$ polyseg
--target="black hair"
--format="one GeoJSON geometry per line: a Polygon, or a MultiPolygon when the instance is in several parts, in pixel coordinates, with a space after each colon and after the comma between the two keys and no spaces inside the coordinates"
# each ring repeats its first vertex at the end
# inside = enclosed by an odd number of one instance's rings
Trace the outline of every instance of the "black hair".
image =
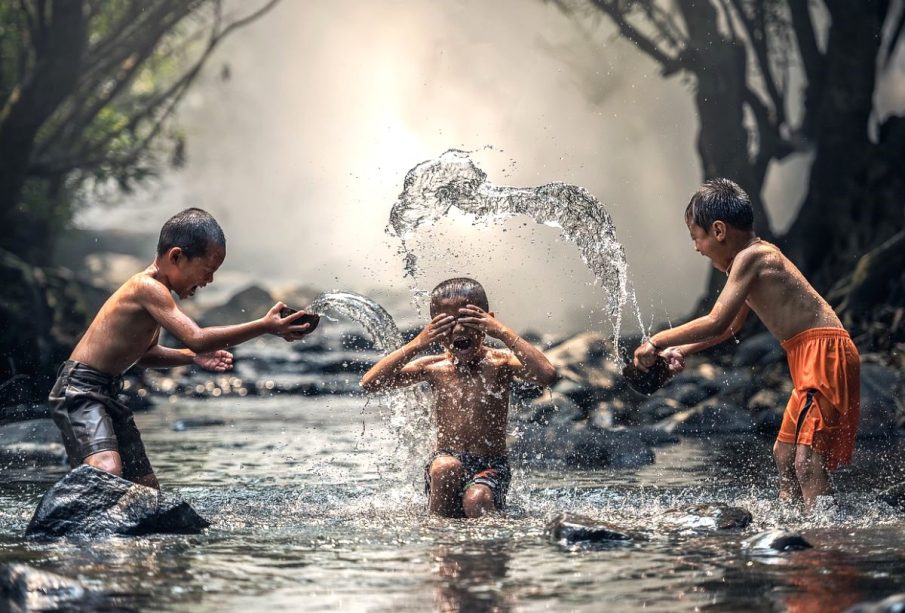
{"type": "Polygon", "coordinates": [[[692,222],[708,232],[715,221],[720,220],[740,230],[753,230],[753,211],[748,194],[736,183],[726,178],[717,178],[706,181],[691,198],[685,210],[685,219],[687,223],[692,222]]]}
{"type": "Polygon", "coordinates": [[[225,236],[218,222],[207,212],[198,208],[189,208],[178,213],[169,219],[162,227],[159,238],[157,248],[157,256],[162,256],[173,247],[179,247],[188,258],[192,258],[206,255],[209,249],[214,246],[225,248],[225,236]]]}
{"type": "Polygon", "coordinates": [[[489,311],[489,303],[484,289],[481,284],[474,280],[469,278],[459,277],[446,280],[437,285],[431,292],[430,312],[432,317],[436,315],[436,309],[440,302],[447,299],[457,298],[466,300],[468,304],[472,304],[479,307],[485,311],[489,311]]]}

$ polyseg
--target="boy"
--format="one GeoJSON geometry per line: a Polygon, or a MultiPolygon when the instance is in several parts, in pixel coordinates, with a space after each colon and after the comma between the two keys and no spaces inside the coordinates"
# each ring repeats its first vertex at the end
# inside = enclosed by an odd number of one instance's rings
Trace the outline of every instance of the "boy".
{"type": "Polygon", "coordinates": [[[305,313],[295,313],[285,318],[279,316],[283,303],[278,303],[261,319],[238,325],[201,328],[177,307],[171,291],[184,300],[209,283],[225,258],[225,237],[218,223],[205,211],[191,207],[172,217],[161,229],[155,260],[148,268],[130,278],[105,302],[70,356],[61,366],[49,398],[55,422],[61,430],[71,465],[87,464],[140,484],[159,489],[159,484],[149,462],[131,411],[116,399],[122,383],[121,375],[132,366],[157,367],[196,364],[208,370],[222,372],[232,368],[232,355],[223,349],[267,333],[280,335],[289,341],[298,339],[307,331],[309,325],[293,325],[305,313]],[[161,326],[183,343],[187,349],[171,349],[158,344],[161,326]]]}
{"type": "Polygon", "coordinates": [[[555,369],[541,352],[495,318],[489,307],[485,291],[478,282],[467,278],[454,278],[441,283],[432,291],[430,307],[431,321],[412,341],[383,358],[362,378],[362,386],[370,392],[428,382],[434,393],[434,411],[437,428],[437,448],[424,470],[430,512],[449,517],[478,517],[503,508],[510,479],[510,470],[506,454],[506,430],[511,382],[515,376],[545,387],[556,379],[555,369]],[[510,351],[491,348],[484,344],[485,333],[504,342],[510,351]],[[412,359],[435,342],[440,342],[444,353],[412,359]]]}
{"type": "Polygon", "coordinates": [[[860,413],[860,358],[856,348],[834,311],[776,246],[756,237],[753,228],[753,214],[748,196],[737,184],[724,178],[708,181],[692,196],[684,215],[696,251],[711,260],[716,269],[727,273],[728,280],[710,314],[645,339],[635,352],[635,365],[648,369],[659,354],[670,361],[671,371],[684,369],[684,356],[718,344],[739,331],[750,309],[754,311],[785,349],[794,386],[773,450],[780,477],[779,496],[783,500],[803,499],[806,510],[813,507],[816,497],[832,494],[827,472],[850,462],[860,413]]]}

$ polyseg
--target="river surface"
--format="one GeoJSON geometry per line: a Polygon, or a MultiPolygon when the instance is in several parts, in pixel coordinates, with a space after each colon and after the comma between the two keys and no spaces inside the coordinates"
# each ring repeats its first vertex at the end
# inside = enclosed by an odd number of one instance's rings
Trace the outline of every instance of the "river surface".
{"type": "Polygon", "coordinates": [[[560,471],[516,467],[506,515],[478,520],[454,520],[429,517],[418,477],[421,467],[399,470],[399,448],[375,410],[360,397],[280,397],[178,401],[136,416],[163,487],[179,493],[214,523],[203,535],[32,542],[21,537],[40,495],[65,469],[6,470],[0,474],[0,562],[21,562],[76,579],[94,594],[92,608],[170,610],[516,611],[749,610],[834,611],[905,590],[905,519],[872,498],[877,489],[904,479],[902,441],[892,453],[859,448],[854,466],[839,472],[840,506],[810,517],[776,501],[769,440],[746,437],[683,440],[679,445],[656,448],[656,463],[643,469],[610,471],[560,471]],[[565,549],[546,539],[545,524],[557,511],[569,511],[608,521],[646,537],[631,544],[597,549],[565,549]],[[742,532],[697,534],[664,525],[662,512],[693,502],[726,502],[750,510],[754,524],[742,532]],[[800,531],[815,548],[764,558],[743,554],[739,542],[758,531],[779,527],[800,531]],[[179,418],[225,419],[226,424],[176,432],[170,425],[179,418]]]}

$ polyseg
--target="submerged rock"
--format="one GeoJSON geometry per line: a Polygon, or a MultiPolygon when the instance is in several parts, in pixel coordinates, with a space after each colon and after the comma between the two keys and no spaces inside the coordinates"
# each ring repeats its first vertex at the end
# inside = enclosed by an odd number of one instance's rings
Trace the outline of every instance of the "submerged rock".
{"type": "Polygon", "coordinates": [[[39,570],[23,564],[2,564],[0,568],[0,610],[19,611],[42,610],[40,611],[67,609],[74,606],[85,597],[86,591],[76,581],[48,572],[39,570]]]}
{"type": "Polygon", "coordinates": [[[664,523],[667,528],[699,531],[741,529],[746,527],[751,523],[752,519],[751,513],[741,507],[734,507],[719,503],[702,503],[665,511],[664,516],[664,523]]]}
{"type": "Polygon", "coordinates": [[[847,609],[844,613],[905,613],[905,593],[898,593],[890,596],[881,601],[860,603],[847,609]]]}
{"type": "Polygon", "coordinates": [[[905,482],[895,485],[885,490],[878,495],[878,499],[901,512],[905,512],[905,482]]]}
{"type": "Polygon", "coordinates": [[[183,431],[198,428],[216,426],[221,426],[226,424],[225,420],[213,418],[188,418],[177,420],[171,425],[171,429],[175,431],[183,431]]]}
{"type": "Polygon", "coordinates": [[[622,543],[634,540],[631,536],[608,524],[573,514],[566,513],[555,516],[548,525],[546,531],[549,538],[553,543],[566,546],[580,544],[622,543]]]}
{"type": "Polygon", "coordinates": [[[741,545],[742,549],[753,555],[771,555],[784,552],[802,550],[812,548],[812,545],[800,535],[779,530],[773,530],[757,534],[743,541],[741,545]]]}
{"type": "Polygon", "coordinates": [[[69,535],[90,535],[109,534],[138,535],[156,533],[198,533],[211,524],[196,513],[188,504],[177,497],[134,483],[87,465],[81,465],[55,484],[42,498],[26,530],[26,535],[34,537],[57,537],[69,535]]]}

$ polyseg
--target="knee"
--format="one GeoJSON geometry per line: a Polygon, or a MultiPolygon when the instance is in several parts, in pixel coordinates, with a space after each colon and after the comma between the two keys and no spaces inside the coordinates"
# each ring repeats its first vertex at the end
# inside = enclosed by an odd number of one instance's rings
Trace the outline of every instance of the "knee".
{"type": "Polygon", "coordinates": [[[431,464],[429,471],[430,478],[432,483],[444,484],[461,479],[464,475],[464,470],[460,461],[455,458],[447,456],[442,456],[435,459],[431,464]]]}
{"type": "Polygon", "coordinates": [[[773,450],[773,455],[777,464],[783,466],[787,466],[792,463],[794,455],[794,449],[789,449],[789,445],[777,441],[774,443],[773,450]]]}
{"type": "Polygon", "coordinates": [[[463,497],[463,509],[467,517],[471,518],[475,517],[479,517],[496,508],[491,490],[485,485],[478,484],[468,488],[463,497]]]}
{"type": "Polygon", "coordinates": [[[122,476],[122,463],[118,453],[114,452],[100,452],[84,458],[84,463],[117,476],[122,476]]]}

